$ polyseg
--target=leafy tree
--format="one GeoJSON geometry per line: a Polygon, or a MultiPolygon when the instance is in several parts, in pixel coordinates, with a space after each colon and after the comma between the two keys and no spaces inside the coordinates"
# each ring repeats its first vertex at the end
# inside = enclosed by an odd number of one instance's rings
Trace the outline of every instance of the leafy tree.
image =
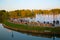
{"type": "Polygon", "coordinates": [[[8,15],[7,17],[7,12],[4,10],[0,10],[0,22],[2,22],[7,19],[8,15]]]}

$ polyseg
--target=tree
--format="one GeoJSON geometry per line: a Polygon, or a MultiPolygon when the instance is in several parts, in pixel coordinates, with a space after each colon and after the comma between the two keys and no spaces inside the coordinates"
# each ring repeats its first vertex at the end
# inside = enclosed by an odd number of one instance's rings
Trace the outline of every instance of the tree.
{"type": "Polygon", "coordinates": [[[7,16],[8,18],[7,13],[5,10],[0,10],[0,22],[5,22],[3,21],[7,20],[7,16]]]}

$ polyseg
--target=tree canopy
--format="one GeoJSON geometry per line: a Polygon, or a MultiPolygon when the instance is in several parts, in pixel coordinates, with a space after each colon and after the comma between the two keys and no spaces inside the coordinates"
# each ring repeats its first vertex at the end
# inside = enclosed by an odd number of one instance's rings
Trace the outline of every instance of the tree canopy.
{"type": "Polygon", "coordinates": [[[40,10],[42,9],[38,10],[33,10],[25,9],[27,10],[22,9],[24,10],[18,10],[10,11],[8,12],[4,10],[0,10],[0,20],[4,15],[4,18],[7,18],[5,19],[10,18],[15,18],[28,17],[33,17],[37,14],[60,14],[60,9],[56,9],[46,10],[40,10]]]}

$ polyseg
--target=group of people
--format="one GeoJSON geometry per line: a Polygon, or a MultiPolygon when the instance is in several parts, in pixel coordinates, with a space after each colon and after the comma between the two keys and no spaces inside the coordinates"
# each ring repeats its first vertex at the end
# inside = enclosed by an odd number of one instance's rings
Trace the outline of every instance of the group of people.
{"type": "Polygon", "coordinates": [[[26,24],[30,26],[38,26],[47,27],[51,26],[49,27],[56,25],[54,24],[59,24],[59,23],[58,19],[56,22],[54,19],[53,24],[48,22],[46,24],[45,20],[44,23],[38,22],[40,21],[34,22],[29,22],[29,20],[27,20],[20,18],[22,19],[11,19],[8,21],[18,24],[26,24]]]}
{"type": "Polygon", "coordinates": [[[59,24],[59,20],[57,20],[55,21],[54,19],[53,24],[59,24]]]}
{"type": "Polygon", "coordinates": [[[57,24],[58,25],[59,24],[59,20],[53,20],[53,22],[52,23],[46,22],[44,20],[44,23],[48,24],[52,24],[52,26],[55,26],[57,24]]]}

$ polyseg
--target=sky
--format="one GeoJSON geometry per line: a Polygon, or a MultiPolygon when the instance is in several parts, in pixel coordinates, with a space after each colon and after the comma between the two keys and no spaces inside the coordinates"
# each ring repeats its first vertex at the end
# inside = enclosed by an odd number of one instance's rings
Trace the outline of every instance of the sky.
{"type": "Polygon", "coordinates": [[[46,9],[49,9],[60,8],[60,0],[0,0],[0,10],[9,10],[7,11],[14,10],[27,9],[44,9],[42,10],[46,9]]]}

